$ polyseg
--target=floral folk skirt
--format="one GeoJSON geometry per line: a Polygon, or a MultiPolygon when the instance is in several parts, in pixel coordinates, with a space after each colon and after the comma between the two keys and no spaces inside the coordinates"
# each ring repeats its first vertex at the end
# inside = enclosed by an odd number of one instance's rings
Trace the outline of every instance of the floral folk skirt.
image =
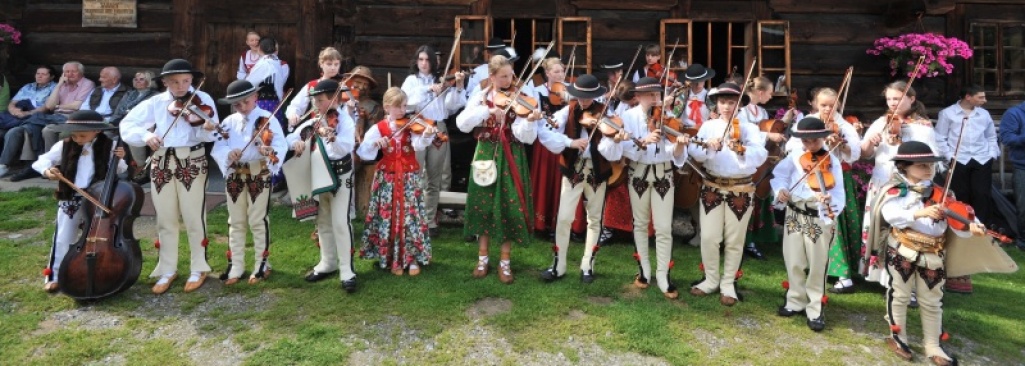
{"type": "Polygon", "coordinates": [[[429,264],[431,257],[431,245],[425,213],[422,190],[423,178],[419,171],[400,174],[389,173],[378,170],[374,176],[362,240],[363,244],[360,250],[360,257],[366,259],[380,259],[381,268],[406,268],[412,263],[429,264]]]}

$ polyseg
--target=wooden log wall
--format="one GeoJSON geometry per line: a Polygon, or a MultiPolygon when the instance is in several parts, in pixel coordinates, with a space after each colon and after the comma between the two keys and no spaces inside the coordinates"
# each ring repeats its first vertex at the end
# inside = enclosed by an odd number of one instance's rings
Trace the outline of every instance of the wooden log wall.
{"type": "Polygon", "coordinates": [[[41,64],[53,65],[59,72],[63,63],[73,60],[81,62],[85,65],[87,78],[96,81],[102,67],[115,66],[121,70],[123,83],[130,86],[132,77],[137,70],[149,70],[158,72],[164,63],[171,58],[171,36],[173,25],[172,0],[138,0],[137,28],[82,28],[82,0],[65,0],[35,1],[17,0],[4,1],[0,11],[0,21],[13,23],[23,33],[22,42],[12,52],[12,72],[17,86],[31,81],[36,67],[41,64]]]}

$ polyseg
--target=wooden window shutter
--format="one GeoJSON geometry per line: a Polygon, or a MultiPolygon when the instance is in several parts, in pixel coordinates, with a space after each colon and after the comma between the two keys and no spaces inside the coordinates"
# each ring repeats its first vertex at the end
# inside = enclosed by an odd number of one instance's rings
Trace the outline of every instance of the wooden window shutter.
{"type": "Polygon", "coordinates": [[[774,91],[774,95],[786,95],[791,89],[791,56],[789,22],[782,20],[764,20],[756,22],[758,26],[757,37],[758,62],[757,69],[757,75],[765,76],[774,82],[777,87],[774,91]],[[785,80],[782,84],[778,83],[781,75],[785,80]],[[780,87],[785,85],[785,91],[780,87]]]}
{"type": "Polygon", "coordinates": [[[454,67],[459,70],[465,70],[487,62],[487,60],[483,60],[483,53],[492,33],[492,20],[490,16],[462,15],[455,18],[455,28],[462,30],[461,39],[455,51],[457,56],[453,61],[454,67]]]}
{"type": "MultiPolygon", "coordinates": [[[[590,17],[560,17],[558,20],[558,40],[556,46],[560,56],[564,60],[568,60],[570,55],[568,53],[576,47],[575,51],[577,55],[573,75],[590,74],[592,66],[592,49],[591,44],[592,34],[590,17]]],[[[567,70],[567,77],[571,74],[570,70],[567,70]]]]}

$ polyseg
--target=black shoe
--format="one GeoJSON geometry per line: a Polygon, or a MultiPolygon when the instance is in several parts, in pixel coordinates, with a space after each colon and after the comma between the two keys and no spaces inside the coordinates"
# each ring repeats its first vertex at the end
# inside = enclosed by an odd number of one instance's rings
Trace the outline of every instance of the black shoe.
{"type": "Polygon", "coordinates": [[[602,228],[602,229],[599,236],[598,243],[599,246],[603,246],[607,244],[611,240],[613,236],[613,232],[609,229],[605,228],[602,228]]]}
{"type": "Polygon", "coordinates": [[[439,235],[439,229],[436,227],[432,228],[429,228],[428,234],[430,238],[434,239],[435,238],[439,235]]]}
{"type": "Polygon", "coordinates": [[[333,271],[325,273],[321,273],[314,270],[310,270],[305,277],[306,282],[317,282],[332,276],[337,273],[337,271],[333,271]]]}
{"type": "Polygon", "coordinates": [[[824,318],[820,315],[821,316],[815,319],[811,319],[807,321],[808,328],[816,332],[818,332],[822,331],[825,327],[825,323],[824,318]]]}
{"type": "Polygon", "coordinates": [[[752,245],[747,245],[744,250],[744,254],[750,257],[754,258],[758,260],[764,260],[766,259],[763,254],[758,248],[752,245]]]}
{"type": "Polygon", "coordinates": [[[476,235],[468,235],[464,237],[464,241],[469,243],[476,242],[478,238],[478,236],[476,235]]]}
{"type": "Polygon", "coordinates": [[[912,297],[909,302],[908,306],[911,308],[915,309],[919,308],[919,304],[916,297],[912,297]]]}
{"type": "Polygon", "coordinates": [[[791,317],[795,315],[803,313],[803,311],[796,311],[788,309],[784,306],[780,306],[777,311],[777,315],[783,317],[791,317]]]}
{"type": "Polygon", "coordinates": [[[354,278],[348,280],[342,281],[341,285],[344,290],[348,293],[353,293],[356,291],[357,287],[357,281],[356,277],[352,277],[354,278]]]}
{"type": "Polygon", "coordinates": [[[571,231],[571,235],[570,237],[571,241],[576,242],[583,242],[585,239],[585,234],[581,234],[573,233],[571,231]]]}
{"type": "Polygon", "coordinates": [[[581,278],[581,282],[587,284],[594,282],[595,278],[595,276],[592,269],[587,271],[583,271],[582,274],[581,278]]]}
{"type": "Polygon", "coordinates": [[[1017,241],[1016,243],[1016,247],[1020,250],[1025,251],[1025,241],[1017,241]]]}
{"type": "Polygon", "coordinates": [[[31,168],[27,168],[10,177],[10,182],[17,182],[29,179],[41,177],[41,174],[34,169],[31,168]]]}
{"type": "Polygon", "coordinates": [[[827,290],[829,293],[838,294],[848,294],[856,292],[854,286],[848,286],[838,287],[840,288],[833,286],[835,287],[831,287],[827,290]]]}
{"type": "Polygon", "coordinates": [[[540,276],[544,281],[548,282],[552,282],[556,280],[562,279],[565,275],[565,274],[561,275],[557,275],[555,269],[553,268],[549,268],[542,272],[540,276]]]}

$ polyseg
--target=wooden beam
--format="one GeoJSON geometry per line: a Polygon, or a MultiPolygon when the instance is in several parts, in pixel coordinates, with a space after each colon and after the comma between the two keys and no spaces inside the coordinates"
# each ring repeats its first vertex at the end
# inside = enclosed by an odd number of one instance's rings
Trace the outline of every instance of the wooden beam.
{"type": "Polygon", "coordinates": [[[821,0],[817,1],[797,0],[768,0],[768,5],[771,10],[777,13],[819,13],[826,14],[830,13],[849,14],[882,14],[891,0],[861,0],[857,1],[841,0],[821,0]]]}
{"type": "Polygon", "coordinates": [[[171,10],[171,4],[139,4],[137,15],[137,28],[82,27],[82,12],[81,3],[77,4],[37,4],[27,6],[23,14],[23,32],[76,32],[99,33],[148,32],[172,32],[174,17],[171,10]]]}
{"type": "Polygon", "coordinates": [[[171,32],[170,57],[183,58],[192,62],[196,62],[193,58],[197,55],[198,51],[193,44],[195,40],[195,35],[198,34],[198,25],[196,24],[197,8],[199,4],[199,0],[173,0],[172,7],[174,11],[173,31],[171,32]]]}
{"type": "Polygon", "coordinates": [[[451,36],[454,32],[454,24],[451,20],[458,15],[466,14],[466,8],[448,7],[420,7],[398,6],[360,6],[354,19],[356,23],[355,28],[357,36],[407,36],[411,35],[430,36],[451,36]]]}
{"type": "Polygon", "coordinates": [[[677,5],[678,0],[655,0],[635,1],[613,0],[571,0],[571,3],[579,9],[629,10],[645,10],[668,11],[672,8],[677,5]]]}
{"type": "Polygon", "coordinates": [[[58,65],[70,60],[75,60],[88,65],[129,65],[151,67],[161,67],[171,56],[169,50],[172,36],[169,32],[153,33],[128,33],[99,35],[70,32],[51,32],[49,33],[29,33],[24,35],[24,50],[26,58],[34,63],[58,65]]]}

